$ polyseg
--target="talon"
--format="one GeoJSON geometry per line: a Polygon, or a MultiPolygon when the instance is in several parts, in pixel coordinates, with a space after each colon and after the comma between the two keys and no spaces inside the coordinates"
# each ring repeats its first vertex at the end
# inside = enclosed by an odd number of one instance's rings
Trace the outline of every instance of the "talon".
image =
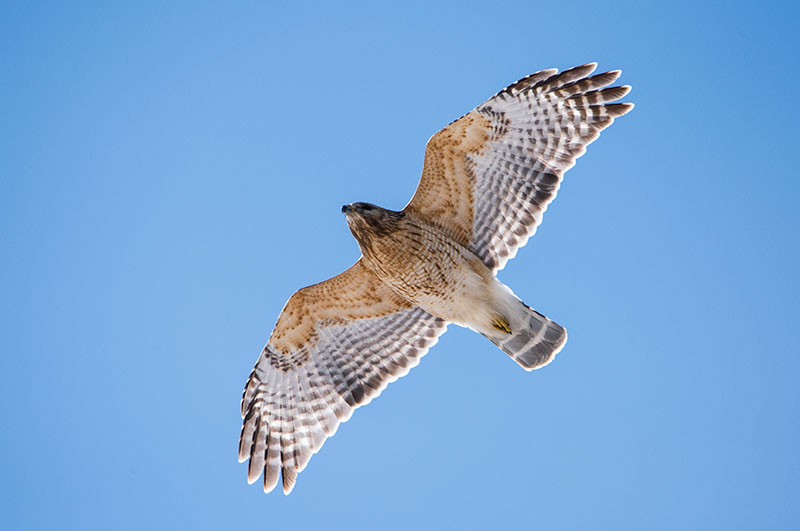
{"type": "Polygon", "coordinates": [[[511,334],[510,324],[506,318],[502,316],[496,316],[492,322],[493,327],[508,334],[511,334]]]}

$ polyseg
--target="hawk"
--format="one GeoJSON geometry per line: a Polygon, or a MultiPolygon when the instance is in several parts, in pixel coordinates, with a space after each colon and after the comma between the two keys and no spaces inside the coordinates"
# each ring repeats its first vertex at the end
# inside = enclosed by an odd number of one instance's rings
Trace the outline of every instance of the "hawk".
{"type": "Polygon", "coordinates": [[[612,103],[629,93],[630,86],[609,86],[621,75],[619,70],[593,75],[596,62],[559,72],[555,69],[543,70],[517,81],[434,135],[427,143],[422,176],[414,196],[400,212],[361,202],[341,207],[363,256],[350,268],[329,280],[300,289],[289,298],[246,384],[241,401],[243,421],[239,445],[239,462],[249,459],[248,480],[251,484],[262,475],[265,493],[275,488],[280,478],[286,495],[293,489],[298,473],[353,411],[378,396],[389,383],[409,372],[451,323],[467,327],[485,336],[527,371],[549,364],[567,341],[566,329],[524,304],[495,275],[537,229],[566,172],[613,120],[634,108],[631,103],[612,103]]]}

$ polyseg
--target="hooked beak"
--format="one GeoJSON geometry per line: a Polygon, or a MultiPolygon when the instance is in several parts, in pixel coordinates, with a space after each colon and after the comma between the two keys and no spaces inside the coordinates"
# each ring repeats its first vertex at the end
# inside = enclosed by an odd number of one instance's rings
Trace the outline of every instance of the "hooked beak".
{"type": "Polygon", "coordinates": [[[351,209],[350,205],[343,205],[341,208],[341,212],[345,214],[348,214],[351,210],[351,209]]]}

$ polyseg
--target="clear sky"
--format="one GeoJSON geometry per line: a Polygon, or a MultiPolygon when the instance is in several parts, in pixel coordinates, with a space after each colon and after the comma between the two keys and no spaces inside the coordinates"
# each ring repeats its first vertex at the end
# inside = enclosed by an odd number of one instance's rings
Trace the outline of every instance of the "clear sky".
{"type": "Polygon", "coordinates": [[[370,6],[252,2],[5,2],[0,10],[0,271],[0,393],[4,425],[0,439],[0,529],[540,529],[544,530],[795,529],[800,528],[799,241],[797,142],[798,10],[795,2],[501,2],[407,2],[370,6]],[[499,276],[524,300],[568,329],[570,340],[553,365],[526,374],[486,339],[453,326],[420,365],[342,426],[301,475],[291,497],[246,484],[246,466],[236,461],[242,387],[286,299],[296,289],[338,274],[360,256],[338,207],[360,200],[400,209],[416,188],[427,138],[517,78],[546,67],[565,68],[596,59],[602,69],[621,69],[636,108],[606,131],[569,173],[539,232],[499,276]]]}

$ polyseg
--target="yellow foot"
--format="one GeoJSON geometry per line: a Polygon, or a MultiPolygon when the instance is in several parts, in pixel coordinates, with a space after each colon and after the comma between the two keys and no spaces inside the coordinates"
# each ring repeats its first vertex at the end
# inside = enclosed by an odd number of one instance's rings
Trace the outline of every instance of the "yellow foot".
{"type": "Polygon", "coordinates": [[[495,316],[492,322],[493,327],[508,334],[511,334],[510,324],[506,318],[502,316],[498,315],[499,316],[495,316]]]}

